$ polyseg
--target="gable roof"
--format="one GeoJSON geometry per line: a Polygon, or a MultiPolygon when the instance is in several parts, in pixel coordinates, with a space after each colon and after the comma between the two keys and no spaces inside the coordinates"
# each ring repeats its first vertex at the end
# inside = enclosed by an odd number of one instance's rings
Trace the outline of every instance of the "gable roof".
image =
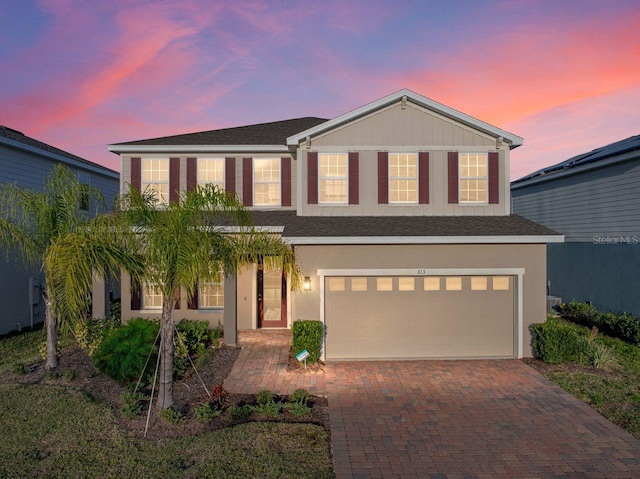
{"type": "Polygon", "coordinates": [[[539,170],[516,180],[511,183],[513,189],[533,183],[537,183],[553,179],[570,174],[578,173],[587,169],[598,167],[605,166],[613,162],[621,161],[640,156],[640,135],[636,135],[617,142],[612,143],[585,153],[577,155],[569,159],[554,165],[539,170]]]}
{"type": "Polygon", "coordinates": [[[119,174],[115,171],[45,143],[25,135],[20,131],[1,125],[0,126],[0,143],[29,152],[45,156],[55,161],[60,161],[77,167],[79,163],[87,168],[115,178],[119,178],[119,174]]]}
{"type": "Polygon", "coordinates": [[[312,137],[369,114],[399,101],[409,101],[429,110],[478,130],[496,138],[500,137],[509,144],[510,149],[523,145],[523,138],[508,132],[423,96],[407,89],[403,89],[328,121],[292,135],[287,140],[288,145],[298,145],[308,136],[312,137]]]}
{"type": "Polygon", "coordinates": [[[281,151],[288,151],[286,139],[294,133],[311,128],[328,120],[315,117],[304,117],[294,119],[206,131],[112,144],[108,146],[109,151],[120,153],[131,151],[141,152],[146,151],[178,151],[205,150],[209,151],[238,149],[247,150],[252,150],[256,147],[262,147],[272,150],[281,151]]]}

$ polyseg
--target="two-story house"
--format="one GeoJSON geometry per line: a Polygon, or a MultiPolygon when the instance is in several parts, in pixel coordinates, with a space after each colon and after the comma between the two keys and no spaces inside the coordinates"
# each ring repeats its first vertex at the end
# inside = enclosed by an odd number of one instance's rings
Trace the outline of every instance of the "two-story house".
{"type": "MultiPolygon", "coordinates": [[[[509,172],[510,150],[522,144],[521,138],[408,90],[402,90],[333,119],[305,118],[115,144],[108,148],[121,156],[121,187],[154,188],[169,202],[177,197],[176,192],[210,181],[236,194],[252,212],[257,225],[280,233],[294,248],[306,281],[303,291],[291,291],[281,272],[264,270],[259,264],[239,272],[228,272],[224,283],[200,285],[198,298],[182,298],[176,316],[224,322],[226,342],[235,343],[237,329],[288,328],[296,318],[322,320],[326,330],[324,353],[326,359],[522,357],[531,354],[529,324],[545,320],[546,243],[563,240],[560,234],[510,213],[509,172]]],[[[132,292],[127,277],[122,279],[123,318],[158,315],[161,301],[151,288],[132,292]]]]}

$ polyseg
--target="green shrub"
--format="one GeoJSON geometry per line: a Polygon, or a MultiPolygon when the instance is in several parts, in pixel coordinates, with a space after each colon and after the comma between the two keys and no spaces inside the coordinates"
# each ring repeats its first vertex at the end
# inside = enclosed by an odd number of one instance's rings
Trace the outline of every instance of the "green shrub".
{"type": "Polygon", "coordinates": [[[292,330],[292,349],[295,356],[304,350],[309,351],[308,363],[315,363],[319,360],[323,337],[323,325],[321,321],[313,320],[298,320],[293,323],[292,330]]]}
{"type": "Polygon", "coordinates": [[[47,380],[54,380],[59,378],[59,374],[56,372],[52,370],[46,370],[44,375],[44,379],[47,380]]]}
{"type": "Polygon", "coordinates": [[[178,331],[175,335],[174,354],[172,366],[175,379],[182,378],[190,366],[189,356],[189,352],[184,339],[184,335],[182,332],[178,331]]]}
{"type": "Polygon", "coordinates": [[[104,339],[112,330],[122,327],[121,321],[108,318],[87,318],[75,322],[73,326],[73,332],[77,342],[82,349],[86,351],[89,356],[93,355],[104,339]]]}
{"type": "Polygon", "coordinates": [[[603,344],[595,342],[589,342],[585,352],[587,363],[595,368],[611,369],[617,365],[615,354],[612,349],[603,344]]]}
{"type": "Polygon", "coordinates": [[[25,364],[21,362],[17,362],[12,365],[11,371],[15,374],[18,375],[23,375],[28,373],[28,370],[25,364]]]}
{"type": "Polygon", "coordinates": [[[303,404],[307,404],[308,401],[310,397],[309,393],[304,389],[298,389],[293,392],[293,393],[290,398],[292,402],[303,404]]]}
{"type": "Polygon", "coordinates": [[[176,326],[177,331],[180,333],[183,340],[188,351],[191,355],[197,354],[208,347],[211,341],[211,334],[207,322],[196,320],[182,319],[176,326]]]}
{"type": "Polygon", "coordinates": [[[143,372],[147,359],[151,355],[143,376],[148,378],[153,369],[157,355],[157,347],[154,343],[159,330],[159,324],[154,321],[137,318],[133,318],[125,326],[110,331],[95,352],[92,359],[95,366],[98,370],[120,381],[136,381],[143,372]]]}
{"type": "Polygon", "coordinates": [[[270,391],[266,390],[263,390],[256,394],[256,401],[259,405],[263,405],[271,403],[274,401],[273,395],[270,391]]]}
{"type": "Polygon", "coordinates": [[[110,302],[110,311],[109,315],[111,320],[115,322],[121,322],[121,300],[120,298],[116,298],[110,302]]]}
{"type": "Polygon", "coordinates": [[[312,413],[312,409],[303,402],[291,402],[285,405],[286,410],[292,414],[299,417],[304,416],[310,415],[312,413]]]}
{"type": "Polygon", "coordinates": [[[267,403],[261,404],[255,407],[254,410],[259,413],[264,415],[270,418],[277,418],[280,414],[283,407],[282,403],[272,401],[267,403]]]}
{"type": "Polygon", "coordinates": [[[580,362],[581,355],[583,354],[586,346],[586,340],[570,325],[561,320],[549,317],[545,323],[533,324],[531,328],[533,339],[532,343],[534,356],[539,359],[550,364],[561,364],[567,362],[580,362]]]}
{"type": "Polygon", "coordinates": [[[143,393],[139,391],[135,392],[131,391],[125,391],[120,397],[122,404],[121,412],[127,419],[132,419],[138,416],[142,413],[144,402],[147,398],[143,393]]]}
{"type": "Polygon", "coordinates": [[[594,306],[583,303],[571,302],[561,306],[560,310],[563,318],[574,323],[590,327],[594,326],[604,333],[622,340],[631,344],[640,344],[640,318],[634,316],[627,313],[618,314],[611,312],[600,313],[594,306]]]}
{"type": "Polygon", "coordinates": [[[254,408],[250,405],[246,404],[245,405],[233,406],[229,409],[229,414],[233,420],[243,420],[248,419],[251,414],[254,408]]]}
{"type": "Polygon", "coordinates": [[[599,328],[599,322],[600,320],[598,310],[592,305],[573,301],[569,303],[562,304],[560,309],[562,318],[575,323],[590,327],[595,326],[599,328]]]}
{"type": "Polygon", "coordinates": [[[160,411],[158,414],[159,417],[168,422],[172,424],[177,424],[182,421],[184,417],[182,413],[173,407],[169,407],[160,411]]]}
{"type": "Polygon", "coordinates": [[[62,374],[63,378],[68,381],[74,381],[78,376],[78,375],[77,371],[73,370],[67,370],[63,373],[62,374]]]}
{"type": "Polygon", "coordinates": [[[214,418],[220,415],[222,411],[215,403],[204,403],[197,407],[195,411],[195,417],[199,422],[206,423],[210,421],[214,418]]]}

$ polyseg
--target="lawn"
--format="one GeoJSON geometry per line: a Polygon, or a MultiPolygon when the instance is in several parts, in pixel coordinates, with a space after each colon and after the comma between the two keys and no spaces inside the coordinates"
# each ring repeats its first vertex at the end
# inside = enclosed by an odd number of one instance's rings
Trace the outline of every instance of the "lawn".
{"type": "Polygon", "coordinates": [[[28,365],[38,360],[38,348],[44,338],[43,331],[35,331],[0,341],[0,388],[0,422],[2,429],[0,436],[0,477],[14,478],[23,477],[115,477],[122,478],[153,477],[280,478],[284,477],[333,478],[328,433],[322,426],[303,423],[294,424],[279,422],[249,422],[218,430],[175,438],[168,437],[152,440],[136,437],[121,427],[121,419],[111,406],[89,396],[75,386],[79,379],[64,385],[63,378],[56,383],[16,384],[11,381],[11,372],[17,363],[28,365]]]}
{"type": "MultiPolygon", "coordinates": [[[[615,354],[615,363],[606,368],[595,368],[568,363],[556,366],[538,364],[537,368],[540,372],[565,390],[588,404],[611,421],[620,426],[640,440],[640,347],[626,343],[618,339],[599,334],[595,340],[608,347],[615,354]]],[[[585,334],[588,329],[571,323],[571,327],[585,334]]]]}

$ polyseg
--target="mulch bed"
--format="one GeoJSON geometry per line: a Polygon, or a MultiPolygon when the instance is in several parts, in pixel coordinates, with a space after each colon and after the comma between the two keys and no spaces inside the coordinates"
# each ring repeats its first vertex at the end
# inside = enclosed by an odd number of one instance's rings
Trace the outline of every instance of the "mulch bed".
{"type": "MultiPolygon", "coordinates": [[[[239,394],[228,394],[224,403],[224,412],[207,423],[198,422],[195,417],[195,409],[200,405],[210,400],[199,378],[191,370],[183,379],[174,382],[173,390],[175,406],[185,417],[177,424],[172,424],[158,417],[154,403],[146,437],[153,440],[182,437],[221,429],[250,421],[260,421],[319,424],[329,431],[328,405],[326,398],[312,396],[308,405],[313,408],[311,416],[299,417],[283,410],[279,417],[274,419],[261,416],[254,412],[248,420],[232,420],[227,410],[234,405],[255,404],[255,395],[239,394]]],[[[98,401],[112,408],[121,428],[133,437],[143,437],[149,408],[145,406],[142,416],[134,419],[127,419],[120,412],[122,405],[120,398],[121,394],[126,391],[125,385],[96,370],[87,354],[76,345],[62,350],[59,367],[55,369],[55,378],[45,372],[43,361],[30,365],[27,374],[21,375],[7,373],[0,378],[0,382],[11,383],[57,385],[79,389],[98,401]],[[68,379],[73,374],[74,379],[68,379]]],[[[198,371],[201,379],[210,391],[217,385],[221,385],[231,370],[239,354],[238,348],[224,346],[214,350],[198,371]]],[[[287,397],[274,396],[276,401],[286,402],[287,397]]]]}

